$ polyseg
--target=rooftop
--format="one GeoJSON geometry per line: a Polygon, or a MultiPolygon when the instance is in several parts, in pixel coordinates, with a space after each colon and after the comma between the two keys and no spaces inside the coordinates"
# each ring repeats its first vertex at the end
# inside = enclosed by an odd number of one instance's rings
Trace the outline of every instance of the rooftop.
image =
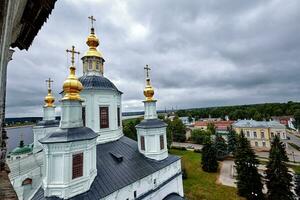
{"type": "Polygon", "coordinates": [[[285,126],[276,121],[265,121],[247,120],[239,120],[233,124],[234,127],[245,128],[272,128],[285,129],[285,126]]]}
{"type": "MultiPolygon", "coordinates": [[[[147,176],[152,174],[157,171],[164,168],[180,159],[180,158],[176,156],[170,155],[165,159],[161,161],[157,161],[149,159],[145,157],[139,153],[138,148],[137,142],[128,138],[124,136],[118,140],[103,144],[97,144],[97,175],[94,181],[91,186],[90,190],[84,193],[71,198],[73,200],[79,200],[83,199],[90,200],[99,199],[104,197],[147,176]],[[122,157],[122,160],[117,158],[122,157]]],[[[60,199],[56,197],[45,198],[43,189],[41,187],[34,196],[33,200],[47,199],[54,200],[60,199]]]]}

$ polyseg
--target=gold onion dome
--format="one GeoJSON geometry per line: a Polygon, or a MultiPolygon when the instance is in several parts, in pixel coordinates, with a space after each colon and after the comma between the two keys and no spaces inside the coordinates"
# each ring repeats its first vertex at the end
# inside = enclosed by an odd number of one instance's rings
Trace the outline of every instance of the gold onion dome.
{"type": "Polygon", "coordinates": [[[44,99],[45,105],[43,106],[47,107],[51,107],[55,106],[53,104],[55,100],[56,99],[52,96],[51,83],[52,82],[54,81],[49,78],[50,79],[46,80],[46,82],[48,85],[48,92],[47,97],[46,95],[44,99]]]}
{"type": "Polygon", "coordinates": [[[103,58],[102,54],[97,49],[97,48],[99,45],[99,40],[95,34],[94,32],[94,28],[91,28],[91,32],[90,34],[87,38],[86,44],[90,47],[89,48],[87,52],[86,52],[84,56],[92,56],[99,57],[103,58]]]}
{"type": "Polygon", "coordinates": [[[74,55],[75,53],[79,54],[79,52],[77,52],[74,50],[75,48],[76,47],[72,46],[72,50],[67,50],[67,52],[71,52],[72,54],[72,64],[70,68],[70,73],[68,77],[64,82],[63,87],[64,94],[63,100],[81,100],[80,97],[80,92],[83,88],[82,84],[81,83],[76,76],[75,73],[76,67],[75,69],[74,62],[74,55]]]}
{"type": "Polygon", "coordinates": [[[55,100],[55,99],[52,95],[51,90],[52,89],[48,88],[48,93],[46,97],[44,99],[45,103],[45,107],[53,107],[54,105],[53,104],[55,100]]]}
{"type": "Polygon", "coordinates": [[[154,88],[152,87],[150,82],[150,78],[147,78],[146,81],[146,86],[144,90],[144,94],[146,98],[146,101],[153,101],[154,92],[154,88]]]}

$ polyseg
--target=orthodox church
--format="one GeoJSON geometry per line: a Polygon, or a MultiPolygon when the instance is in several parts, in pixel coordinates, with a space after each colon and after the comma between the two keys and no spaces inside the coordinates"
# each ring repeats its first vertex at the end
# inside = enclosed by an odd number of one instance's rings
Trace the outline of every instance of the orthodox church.
{"type": "MultiPolygon", "coordinates": [[[[34,140],[32,151],[26,151],[26,156],[15,156],[7,159],[11,170],[10,179],[20,199],[31,199],[35,200],[46,199],[54,200],[59,199],[87,199],[92,200],[96,199],[115,200],[149,199],[158,200],[178,200],[183,199],[183,188],[181,170],[181,161],[179,157],[168,154],[166,132],[166,124],[157,118],[156,103],[154,97],[154,89],[151,84],[149,73],[150,67],[146,67],[147,72],[146,85],[144,92],[145,98],[143,102],[145,111],[144,118],[136,127],[138,142],[123,135],[122,128],[121,102],[122,94],[112,82],[104,76],[104,57],[97,48],[100,44],[92,24],[91,32],[86,41],[88,49],[82,58],[83,68],[83,76],[77,79],[74,61],[74,55],[80,53],[75,51],[75,47],[68,51],[72,56],[69,75],[63,84],[63,96],[61,100],[61,121],[55,120],[55,108],[51,88],[51,79],[48,80],[48,91],[43,108],[44,118],[33,128],[34,134],[34,140]]],[[[90,17],[92,23],[94,18],[90,17]]]]}

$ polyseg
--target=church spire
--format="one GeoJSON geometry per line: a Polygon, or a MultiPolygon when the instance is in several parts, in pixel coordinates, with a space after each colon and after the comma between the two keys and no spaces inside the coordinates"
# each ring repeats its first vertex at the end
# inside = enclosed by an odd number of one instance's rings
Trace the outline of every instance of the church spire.
{"type": "Polygon", "coordinates": [[[52,107],[54,106],[53,102],[54,104],[55,98],[52,96],[51,83],[52,82],[54,81],[49,78],[50,79],[46,80],[46,82],[48,85],[48,93],[46,97],[44,98],[45,104],[44,106],[47,107],[52,107]]]}
{"type": "Polygon", "coordinates": [[[97,20],[92,16],[87,17],[91,20],[91,30],[90,34],[87,38],[86,44],[89,46],[89,49],[84,56],[93,56],[103,58],[102,54],[97,50],[97,48],[99,45],[99,40],[95,34],[94,26],[94,22],[97,20]]]}
{"type": "Polygon", "coordinates": [[[146,101],[153,101],[154,99],[153,100],[154,93],[154,89],[151,84],[149,74],[149,72],[151,69],[147,64],[145,68],[144,66],[144,68],[146,72],[146,86],[144,90],[144,94],[146,98],[146,101]]]}
{"type": "Polygon", "coordinates": [[[71,53],[71,60],[70,73],[68,77],[64,82],[63,87],[64,94],[63,100],[80,100],[80,96],[79,94],[83,87],[81,83],[76,76],[75,73],[76,67],[75,69],[74,55],[77,54],[79,55],[80,53],[76,51],[74,46],[73,45],[71,50],[69,50],[67,49],[66,51],[71,53]]]}

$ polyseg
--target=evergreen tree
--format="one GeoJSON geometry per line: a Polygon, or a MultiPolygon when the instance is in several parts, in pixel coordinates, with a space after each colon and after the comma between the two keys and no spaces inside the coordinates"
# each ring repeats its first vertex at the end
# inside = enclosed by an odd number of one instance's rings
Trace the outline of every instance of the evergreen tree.
{"type": "Polygon", "coordinates": [[[215,123],[208,123],[207,128],[207,129],[212,135],[216,134],[216,128],[214,124],[215,123]]]}
{"type": "Polygon", "coordinates": [[[294,114],[295,122],[297,129],[300,129],[300,109],[297,109],[294,114]]]}
{"type": "Polygon", "coordinates": [[[295,190],[294,188],[297,198],[300,199],[300,174],[296,174],[295,177],[295,190]]]}
{"type": "Polygon", "coordinates": [[[216,150],[214,146],[211,142],[207,142],[203,147],[202,152],[202,159],[201,163],[202,165],[202,169],[207,172],[216,172],[218,168],[218,164],[217,159],[216,150]]]}
{"type": "Polygon", "coordinates": [[[291,192],[292,186],[292,176],[289,172],[286,163],[284,163],[288,161],[288,157],[287,157],[284,145],[280,140],[279,136],[275,136],[273,140],[271,145],[271,149],[269,155],[269,161],[267,165],[266,175],[266,179],[267,179],[266,183],[268,190],[267,195],[268,199],[277,200],[290,200],[294,199],[294,197],[292,191],[291,192]]]}
{"type": "Polygon", "coordinates": [[[238,140],[235,155],[235,162],[237,174],[237,182],[238,194],[241,196],[245,197],[250,200],[259,200],[264,199],[264,197],[262,191],[263,186],[261,180],[261,175],[258,173],[257,166],[259,163],[253,150],[251,149],[249,141],[244,136],[243,132],[242,130],[239,136],[238,135],[238,140]]]}
{"type": "Polygon", "coordinates": [[[228,129],[228,142],[227,140],[228,146],[228,153],[232,153],[234,155],[236,150],[237,142],[237,135],[235,131],[232,127],[231,125],[228,129]]]}
{"type": "Polygon", "coordinates": [[[220,160],[224,159],[228,154],[227,149],[228,148],[226,143],[223,137],[217,132],[216,132],[215,136],[215,140],[214,144],[217,154],[217,159],[220,160]]]}

